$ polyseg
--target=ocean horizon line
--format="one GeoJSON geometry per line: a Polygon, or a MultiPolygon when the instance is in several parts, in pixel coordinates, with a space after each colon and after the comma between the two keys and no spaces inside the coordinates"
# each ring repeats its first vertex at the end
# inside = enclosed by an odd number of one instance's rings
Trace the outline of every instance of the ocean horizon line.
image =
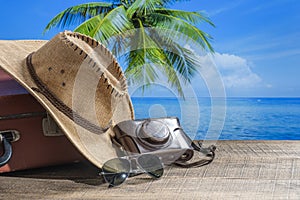
{"type": "MultiPolygon", "coordinates": [[[[276,97],[276,96],[269,97],[265,97],[261,96],[262,97],[257,96],[257,97],[252,96],[248,97],[242,96],[240,97],[236,96],[218,97],[200,96],[196,96],[198,97],[185,97],[185,99],[192,98],[205,98],[214,99],[212,98],[219,99],[253,99],[300,99],[300,95],[299,97],[293,96],[280,96],[276,97]]],[[[155,99],[184,99],[183,97],[165,96],[131,96],[131,98],[142,99],[140,98],[155,99]]]]}

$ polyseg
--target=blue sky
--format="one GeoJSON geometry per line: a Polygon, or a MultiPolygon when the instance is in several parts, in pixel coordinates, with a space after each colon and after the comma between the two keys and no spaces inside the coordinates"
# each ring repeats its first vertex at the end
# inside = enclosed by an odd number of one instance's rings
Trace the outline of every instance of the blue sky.
{"type": "MultiPolygon", "coordinates": [[[[210,27],[204,24],[200,24],[199,27],[213,36],[214,40],[212,42],[216,52],[214,57],[217,68],[220,72],[225,85],[227,96],[249,96],[272,97],[300,97],[300,83],[299,79],[300,71],[300,28],[299,24],[300,18],[300,0],[272,0],[268,1],[254,0],[192,0],[172,5],[173,8],[195,11],[204,10],[215,24],[216,28],[210,27]]],[[[42,1],[38,0],[26,1],[1,1],[2,9],[0,13],[0,39],[49,39],[61,30],[56,29],[42,35],[43,30],[47,23],[59,12],[70,6],[91,1],[69,0],[60,1],[62,0],[42,1]]],[[[196,77],[192,84],[199,83],[196,77]]]]}

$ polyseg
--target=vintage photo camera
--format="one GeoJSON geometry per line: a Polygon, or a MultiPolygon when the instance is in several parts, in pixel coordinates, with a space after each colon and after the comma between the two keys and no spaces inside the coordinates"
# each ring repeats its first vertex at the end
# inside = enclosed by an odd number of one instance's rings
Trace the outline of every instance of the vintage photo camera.
{"type": "Polygon", "coordinates": [[[161,158],[164,164],[170,164],[176,161],[181,161],[181,162],[190,160],[193,156],[193,152],[192,141],[186,134],[183,130],[179,123],[179,119],[175,117],[169,117],[167,118],[159,118],[136,120],[130,120],[121,122],[114,127],[115,138],[114,139],[115,143],[119,144],[124,151],[128,154],[145,153],[153,152],[154,154],[158,154],[161,158]]]}

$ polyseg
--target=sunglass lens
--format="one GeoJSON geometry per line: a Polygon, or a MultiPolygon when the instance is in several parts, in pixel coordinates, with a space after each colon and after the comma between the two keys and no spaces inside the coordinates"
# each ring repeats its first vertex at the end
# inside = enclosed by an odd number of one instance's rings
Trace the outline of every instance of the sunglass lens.
{"type": "Polygon", "coordinates": [[[145,155],[141,155],[138,159],[138,162],[141,167],[151,176],[154,178],[160,178],[163,174],[164,170],[163,165],[160,159],[156,155],[148,154],[143,154],[145,155]]]}
{"type": "Polygon", "coordinates": [[[120,158],[116,158],[110,160],[105,163],[104,164],[102,168],[102,174],[104,177],[105,181],[109,183],[110,187],[116,186],[121,184],[128,178],[130,171],[130,163],[128,160],[120,158]]]}

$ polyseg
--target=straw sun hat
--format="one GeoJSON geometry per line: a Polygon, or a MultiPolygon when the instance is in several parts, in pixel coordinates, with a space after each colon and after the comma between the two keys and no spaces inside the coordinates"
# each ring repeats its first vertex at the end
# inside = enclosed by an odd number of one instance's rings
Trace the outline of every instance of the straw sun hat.
{"type": "Polygon", "coordinates": [[[57,35],[49,41],[29,41],[24,40],[14,41],[0,41],[0,67],[8,73],[31,93],[45,108],[70,140],[86,158],[100,168],[104,162],[117,156],[110,139],[113,134],[112,126],[118,122],[134,118],[133,108],[131,102],[127,89],[126,80],[119,65],[111,53],[101,44],[89,37],[76,33],[65,31],[57,35]]]}

